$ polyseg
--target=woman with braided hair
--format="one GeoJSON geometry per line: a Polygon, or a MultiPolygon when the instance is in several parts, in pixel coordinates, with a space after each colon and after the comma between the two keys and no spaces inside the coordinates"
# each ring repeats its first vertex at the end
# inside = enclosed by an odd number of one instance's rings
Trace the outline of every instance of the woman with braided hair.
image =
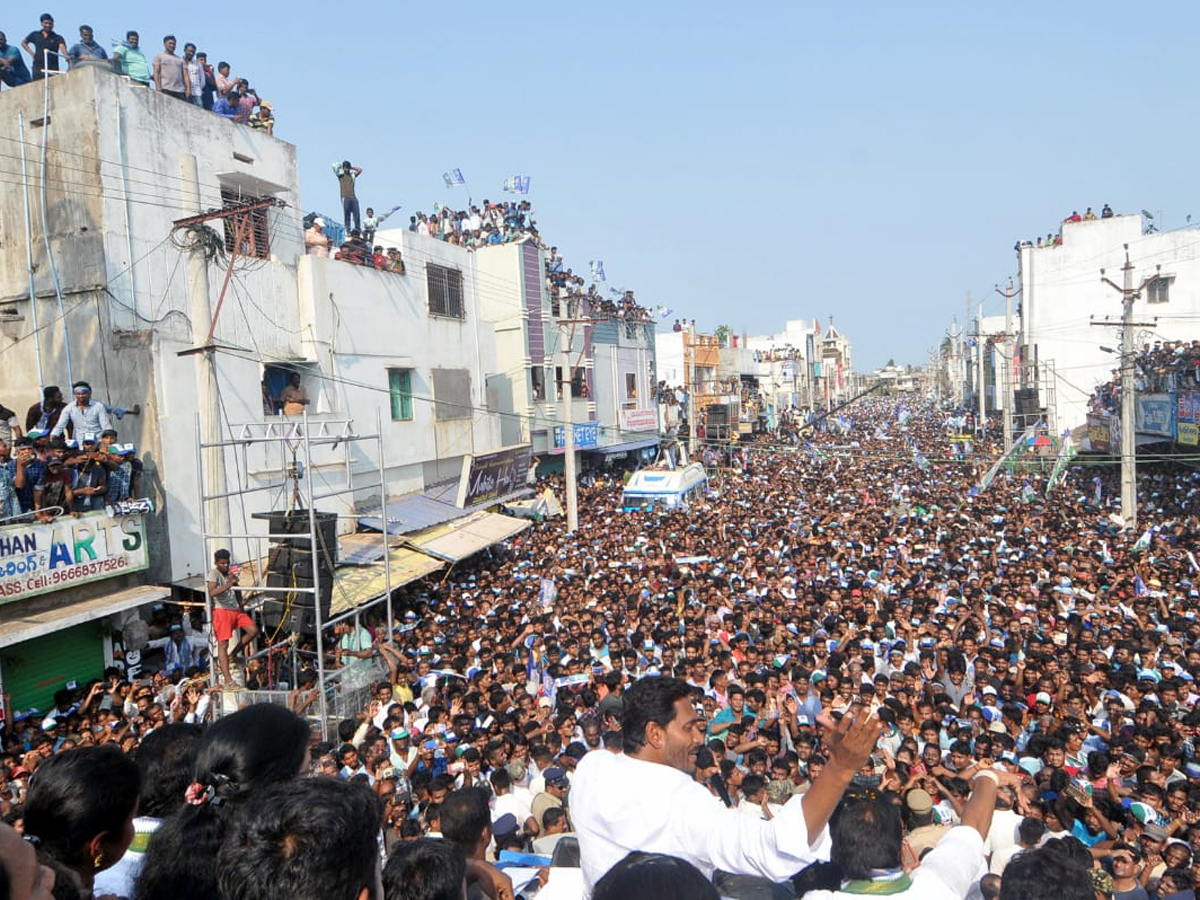
{"type": "Polygon", "coordinates": [[[225,831],[234,813],[266,787],[295,779],[310,768],[310,728],[306,722],[284,707],[258,703],[213,723],[201,738],[194,774],[185,793],[186,807],[164,821],[149,843],[142,872],[134,891],[135,900],[209,900],[217,895],[216,857],[225,831]]]}

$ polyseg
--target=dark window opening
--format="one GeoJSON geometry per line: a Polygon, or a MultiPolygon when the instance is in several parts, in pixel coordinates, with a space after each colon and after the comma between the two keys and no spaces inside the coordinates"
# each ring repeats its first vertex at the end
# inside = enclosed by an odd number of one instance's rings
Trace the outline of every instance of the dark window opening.
{"type": "Polygon", "coordinates": [[[431,315],[463,319],[465,315],[462,275],[461,271],[433,264],[427,264],[426,269],[429,300],[429,311],[431,315]]]}
{"type": "MultiPolygon", "coordinates": [[[[270,255],[270,207],[265,207],[242,214],[223,218],[225,248],[227,252],[233,253],[239,222],[242,230],[241,245],[237,251],[239,255],[262,259],[268,259],[270,255]]],[[[227,207],[250,203],[264,198],[243,196],[239,191],[229,188],[222,188],[221,195],[223,206],[227,207]]]]}

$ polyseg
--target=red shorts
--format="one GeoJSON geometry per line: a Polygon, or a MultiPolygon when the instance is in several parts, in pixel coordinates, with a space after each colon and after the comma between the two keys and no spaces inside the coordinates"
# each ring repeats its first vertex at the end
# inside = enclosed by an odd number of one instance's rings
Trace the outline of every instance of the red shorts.
{"type": "Polygon", "coordinates": [[[231,610],[219,608],[214,608],[212,620],[215,637],[220,644],[229,641],[235,628],[245,629],[254,627],[253,619],[242,610],[231,610]]]}

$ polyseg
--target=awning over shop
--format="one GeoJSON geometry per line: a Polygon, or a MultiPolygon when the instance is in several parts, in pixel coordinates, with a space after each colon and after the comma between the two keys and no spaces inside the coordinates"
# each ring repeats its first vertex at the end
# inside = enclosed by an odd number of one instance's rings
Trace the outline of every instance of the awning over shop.
{"type": "Polygon", "coordinates": [[[116,613],[168,599],[171,595],[170,588],[154,585],[135,587],[107,594],[88,600],[54,606],[50,608],[17,613],[6,607],[0,629],[0,648],[13,645],[116,613]]]}
{"type": "MultiPolygon", "coordinates": [[[[1168,443],[1171,441],[1171,437],[1151,434],[1137,433],[1135,436],[1135,442],[1137,447],[1149,446],[1150,445],[1168,443]]],[[[1116,452],[1119,452],[1119,447],[1116,452]]]]}
{"type": "MultiPolygon", "coordinates": [[[[331,603],[331,616],[348,611],[385,595],[388,590],[388,572],[380,556],[380,562],[372,565],[340,566],[335,569],[331,603]]],[[[395,547],[389,552],[390,578],[391,589],[395,589],[436,571],[444,566],[444,562],[407,547],[395,547]]]]}
{"type": "Polygon", "coordinates": [[[452,562],[458,562],[480,551],[493,544],[506,539],[530,527],[529,521],[494,513],[478,512],[452,522],[436,526],[408,536],[407,541],[424,553],[452,562]]]}

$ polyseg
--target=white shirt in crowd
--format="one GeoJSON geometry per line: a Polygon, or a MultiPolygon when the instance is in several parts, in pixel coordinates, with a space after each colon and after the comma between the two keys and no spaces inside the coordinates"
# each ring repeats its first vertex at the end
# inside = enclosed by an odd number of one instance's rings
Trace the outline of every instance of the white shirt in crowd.
{"type": "MultiPolygon", "coordinates": [[[[984,866],[983,840],[978,831],[968,826],[960,826],[952,829],[924,858],[918,868],[911,873],[912,885],[906,890],[888,896],[924,900],[963,900],[973,884],[987,872],[984,866]]],[[[819,890],[807,892],[804,896],[805,900],[852,900],[863,895],[836,891],[819,890]]]]}
{"type": "Polygon", "coordinates": [[[985,842],[985,855],[992,857],[999,852],[1019,844],[1018,828],[1023,818],[1020,814],[1012,810],[996,809],[985,842]]]}
{"type": "Polygon", "coordinates": [[[736,874],[756,874],[781,882],[817,859],[829,859],[828,828],[811,847],[808,841],[801,797],[783,806],[774,820],[764,821],[726,807],[703,786],[675,768],[610,753],[588,753],[578,766],[571,785],[571,814],[578,836],[587,898],[598,879],[633,850],[670,854],[689,861],[710,879],[716,869],[736,874]]]}
{"type": "MultiPolygon", "coordinates": [[[[493,823],[506,813],[511,813],[516,819],[519,827],[524,829],[527,820],[531,815],[532,796],[526,789],[515,786],[506,794],[495,798],[492,813],[492,819],[493,823]]],[[[538,823],[540,829],[542,823],[538,823]]]]}

